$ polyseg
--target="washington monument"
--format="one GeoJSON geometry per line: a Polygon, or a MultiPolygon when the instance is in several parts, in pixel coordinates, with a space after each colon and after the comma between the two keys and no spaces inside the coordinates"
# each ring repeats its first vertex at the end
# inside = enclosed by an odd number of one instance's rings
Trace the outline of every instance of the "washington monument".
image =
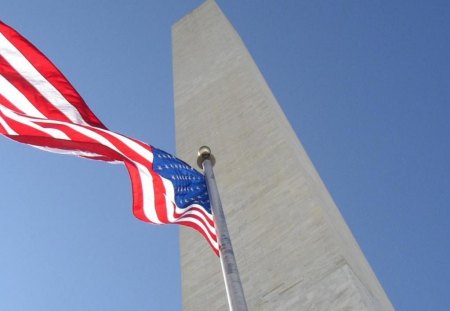
{"type": "MultiPolygon", "coordinates": [[[[214,168],[249,310],[394,310],[390,302],[301,144],[241,39],[214,1],[209,0],[175,24],[172,28],[174,87],[177,155],[195,166],[198,146],[209,145],[217,161],[214,168]]],[[[184,310],[227,310],[226,296],[218,259],[205,244],[200,235],[192,230],[181,228],[182,293],[184,310]]]]}

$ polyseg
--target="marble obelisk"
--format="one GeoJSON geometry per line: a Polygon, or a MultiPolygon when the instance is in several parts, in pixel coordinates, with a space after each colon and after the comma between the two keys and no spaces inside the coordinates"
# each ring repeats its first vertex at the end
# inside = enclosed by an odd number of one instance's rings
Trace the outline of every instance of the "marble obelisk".
{"type": "MultiPolygon", "coordinates": [[[[177,155],[195,166],[198,147],[209,145],[216,159],[215,173],[246,297],[249,310],[393,310],[392,306],[327,190],[248,51],[237,33],[214,1],[209,0],[175,24],[172,28],[174,87],[177,155]]],[[[182,276],[183,309],[191,311],[208,310],[228,310],[219,260],[209,248],[202,236],[193,230],[182,228],[180,233],[182,276]]]]}

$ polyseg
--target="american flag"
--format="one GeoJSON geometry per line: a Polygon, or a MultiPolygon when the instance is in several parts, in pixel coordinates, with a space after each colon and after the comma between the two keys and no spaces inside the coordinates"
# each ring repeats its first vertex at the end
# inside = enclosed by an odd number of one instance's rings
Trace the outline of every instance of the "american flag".
{"type": "Polygon", "coordinates": [[[71,84],[55,66],[36,48],[15,30],[0,21],[0,134],[19,142],[52,152],[75,155],[85,158],[115,163],[124,163],[129,173],[132,182],[133,212],[138,219],[155,224],[179,224],[194,228],[204,236],[217,255],[218,244],[204,176],[182,161],[163,151],[142,142],[111,131],[97,118],[71,84]]]}

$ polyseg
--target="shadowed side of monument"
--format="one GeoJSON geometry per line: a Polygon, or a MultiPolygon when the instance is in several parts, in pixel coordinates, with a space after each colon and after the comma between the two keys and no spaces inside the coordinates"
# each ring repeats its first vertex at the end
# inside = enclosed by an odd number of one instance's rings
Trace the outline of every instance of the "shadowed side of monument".
{"type": "MultiPolygon", "coordinates": [[[[203,145],[210,145],[216,158],[215,173],[246,297],[249,310],[393,310],[392,306],[286,118],[239,36],[214,1],[208,1],[173,26],[173,61],[177,155],[192,164],[196,164],[196,150],[203,145]]],[[[183,305],[185,310],[227,310],[226,297],[218,259],[202,241],[201,235],[181,228],[181,250],[183,305]]]]}

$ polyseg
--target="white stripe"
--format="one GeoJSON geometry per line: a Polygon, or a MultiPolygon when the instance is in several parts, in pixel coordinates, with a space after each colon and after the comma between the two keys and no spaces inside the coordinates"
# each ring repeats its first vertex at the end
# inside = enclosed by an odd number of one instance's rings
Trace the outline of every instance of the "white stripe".
{"type": "Polygon", "coordinates": [[[32,103],[28,101],[28,99],[2,75],[0,75],[0,94],[4,97],[11,103],[19,110],[25,114],[33,117],[46,118],[40,111],[38,111],[32,103]]]}
{"type": "MultiPolygon", "coordinates": [[[[44,123],[52,125],[56,124],[66,126],[96,141],[101,145],[108,147],[113,150],[114,150],[128,159],[133,163],[137,164],[138,163],[129,157],[111,142],[106,138],[100,134],[90,129],[90,128],[94,128],[104,133],[108,133],[120,139],[121,135],[105,130],[97,128],[87,125],[84,127],[76,124],[72,124],[67,122],[54,120],[42,119],[38,119],[30,117],[25,116],[21,116],[6,107],[0,106],[1,111],[8,111],[9,113],[4,115],[12,114],[17,117],[13,119],[19,118],[22,120],[15,120],[21,123],[26,124],[33,127],[43,131],[57,138],[62,138],[57,136],[58,133],[65,136],[61,137],[67,140],[71,140],[64,132],[57,129],[49,128],[43,128],[33,122],[37,122],[44,123]],[[55,135],[51,134],[55,132],[55,135]]],[[[147,157],[153,158],[152,153],[140,146],[135,142],[130,139],[124,137],[123,141],[129,143],[129,147],[134,144],[135,147],[138,146],[147,154],[147,157]]]]}
{"type": "MultiPolygon", "coordinates": [[[[64,132],[58,129],[52,128],[44,128],[34,122],[45,123],[51,125],[62,125],[71,128],[79,133],[84,135],[96,141],[101,145],[106,146],[124,156],[134,163],[134,161],[128,157],[122,152],[113,144],[103,136],[89,129],[91,126],[87,125],[87,128],[79,125],[66,122],[53,120],[43,119],[38,119],[30,117],[18,115],[13,111],[5,107],[0,105],[0,110],[7,116],[13,119],[22,124],[24,124],[44,132],[50,135],[55,138],[58,138],[67,140],[71,140],[64,132]]],[[[86,156],[96,156],[94,153],[90,154],[89,153],[83,154],[80,150],[80,154],[74,153],[75,155],[86,156]]],[[[114,163],[118,161],[109,161],[107,162],[114,163]]]]}
{"type": "Polygon", "coordinates": [[[204,231],[207,235],[208,240],[212,243],[215,248],[218,249],[218,244],[213,238],[209,232],[205,227],[204,224],[197,219],[187,217],[189,218],[182,218],[178,219],[175,223],[184,221],[194,223],[198,225],[202,230],[203,233],[204,231]]]}
{"type": "Polygon", "coordinates": [[[190,215],[195,215],[201,218],[207,226],[210,231],[215,234],[216,234],[216,232],[214,226],[210,225],[210,224],[205,216],[206,216],[205,214],[200,212],[196,210],[189,209],[179,218],[181,219],[190,215]]]}
{"type": "MultiPolygon", "coordinates": [[[[88,137],[94,140],[99,144],[107,147],[113,150],[122,155],[131,161],[131,162],[136,163],[135,161],[122,152],[112,143],[108,139],[94,131],[89,128],[94,128],[98,130],[99,129],[88,125],[84,127],[77,124],[68,123],[68,122],[52,120],[44,119],[34,119],[30,117],[25,117],[33,122],[37,122],[44,123],[52,125],[56,124],[68,127],[79,133],[88,137]]],[[[104,132],[111,133],[108,131],[102,131],[104,132]]]]}
{"type": "Polygon", "coordinates": [[[160,177],[163,183],[165,189],[165,193],[164,198],[165,196],[167,214],[169,222],[173,222],[176,220],[173,216],[175,209],[174,211],[174,206],[176,206],[175,201],[175,194],[174,190],[173,183],[161,176],[162,177],[160,177]]]}
{"type": "Polygon", "coordinates": [[[0,124],[4,127],[8,134],[9,135],[18,135],[15,131],[10,128],[9,125],[5,119],[1,116],[0,117],[0,124]]]}
{"type": "Polygon", "coordinates": [[[0,53],[17,72],[31,84],[49,101],[62,113],[66,116],[73,122],[79,124],[87,124],[74,106],[67,101],[64,97],[50,82],[45,79],[27,59],[4,35],[0,33],[0,53]]]}
{"type": "Polygon", "coordinates": [[[152,163],[153,161],[153,153],[150,151],[146,149],[136,142],[129,138],[120,134],[107,130],[101,129],[99,128],[100,131],[105,132],[115,137],[137,153],[139,154],[150,162],[152,163]]]}
{"type": "Polygon", "coordinates": [[[213,221],[213,216],[210,212],[209,214],[204,207],[198,204],[194,203],[185,208],[182,209],[177,206],[176,207],[176,213],[178,214],[182,214],[187,212],[187,210],[191,211],[192,208],[197,208],[201,210],[202,210],[203,215],[208,219],[211,219],[209,220],[213,221]]]}
{"type": "Polygon", "coordinates": [[[6,116],[22,124],[38,130],[47,134],[53,137],[54,138],[59,139],[70,140],[70,138],[63,132],[57,129],[49,128],[45,128],[35,124],[31,118],[24,116],[22,116],[3,106],[0,106],[0,111],[6,116]]]}
{"type": "MultiPolygon", "coordinates": [[[[100,144],[108,147],[113,150],[117,151],[118,153],[123,155],[125,156],[116,146],[103,136],[93,131],[88,128],[80,126],[76,124],[66,123],[68,122],[54,121],[53,120],[50,122],[55,123],[59,123],[67,126],[80,133],[92,139],[97,141],[100,144]]],[[[44,119],[42,122],[46,122],[44,119]]]]}
{"type": "Polygon", "coordinates": [[[135,162],[136,167],[139,173],[141,183],[143,198],[143,206],[142,206],[145,216],[152,222],[158,224],[162,224],[158,217],[156,213],[154,193],[154,188],[153,179],[149,171],[146,167],[139,163],[135,162]]]}
{"type": "Polygon", "coordinates": [[[38,149],[54,153],[71,155],[87,157],[94,157],[103,156],[95,153],[77,150],[70,150],[55,148],[38,146],[34,145],[30,145],[38,149]]]}
{"type": "Polygon", "coordinates": [[[204,215],[209,219],[213,221],[213,216],[210,212],[209,214],[204,207],[198,204],[194,204],[196,203],[192,204],[187,207],[182,209],[177,206],[176,209],[177,214],[181,214],[185,213],[188,209],[196,208],[201,209],[204,215]]]}
{"type": "MultiPolygon", "coordinates": [[[[61,121],[42,119],[35,120],[44,123],[53,124],[57,124],[69,127],[77,132],[86,136],[96,141],[101,145],[105,146],[117,152],[125,157],[134,163],[138,163],[123,152],[115,145],[106,138],[100,134],[90,129],[91,128],[98,130],[104,133],[113,134],[110,131],[101,129],[88,125],[84,126],[84,127],[76,124],[72,124],[67,122],[61,121]]],[[[121,136],[116,134],[115,136],[121,136]]]]}
{"type": "Polygon", "coordinates": [[[196,204],[189,205],[189,206],[183,209],[181,209],[174,203],[170,208],[171,213],[167,213],[169,214],[169,219],[171,222],[175,222],[178,218],[174,218],[172,215],[174,214],[173,207],[172,207],[174,205],[176,206],[175,211],[178,215],[183,215],[179,217],[180,219],[186,216],[191,215],[196,215],[202,219],[208,227],[211,232],[215,234],[216,234],[216,231],[214,226],[209,223],[208,219],[212,221],[213,221],[213,216],[205,210],[203,206],[196,204]],[[196,208],[201,210],[201,212],[197,210],[196,210],[192,208],[196,208]]]}

